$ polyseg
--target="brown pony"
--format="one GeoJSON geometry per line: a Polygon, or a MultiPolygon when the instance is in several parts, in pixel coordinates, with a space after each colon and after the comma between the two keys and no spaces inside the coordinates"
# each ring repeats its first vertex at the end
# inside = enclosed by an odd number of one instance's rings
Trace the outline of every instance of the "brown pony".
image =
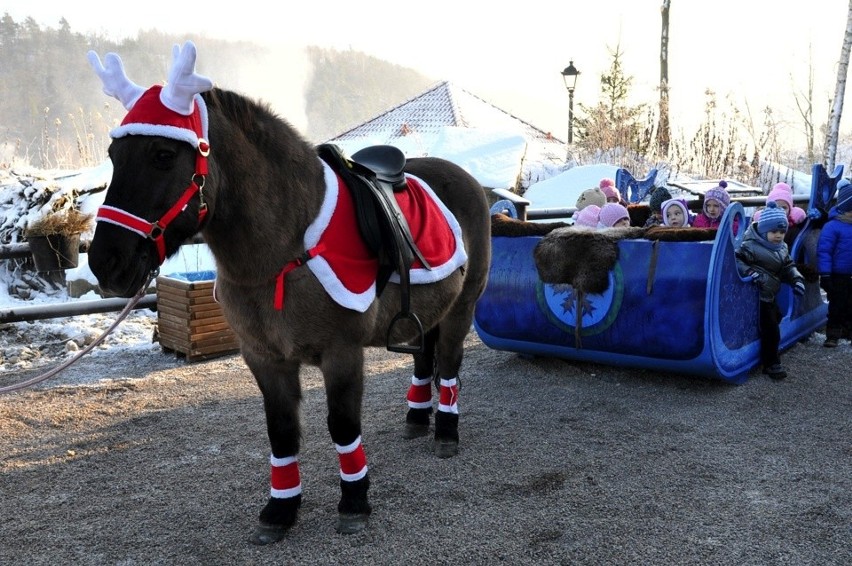
{"type": "MultiPolygon", "coordinates": [[[[195,73],[196,49],[190,41],[175,49],[168,84],[144,89],[127,79],[120,58],[110,52],[102,61],[91,51],[89,61],[103,82],[104,92],[120,100],[130,112],[113,132],[109,153],[114,171],[89,251],[89,264],[104,292],[128,298],[149,282],[152,273],[189,238],[200,230],[217,263],[216,293],[230,324],[240,339],[242,354],[263,395],[271,457],[271,491],[251,540],[260,545],[280,540],[295,522],[302,497],[298,460],[300,445],[300,366],[306,362],[322,370],[327,398],[329,432],[339,455],[341,481],[338,532],[355,532],[365,527],[371,509],[367,499],[369,476],[361,440],[361,406],[364,387],[363,348],[396,342],[414,344],[417,338],[411,325],[388,326],[400,309],[400,285],[390,282],[380,294],[368,285],[354,293],[353,305],[332,295],[318,268],[333,262],[335,240],[315,246],[316,226],[336,185],[314,147],[268,108],[236,93],[212,87],[210,80],[195,73]]],[[[463,342],[471,327],[475,304],[485,288],[491,253],[489,212],[482,187],[460,167],[439,158],[408,159],[404,171],[420,190],[438,196],[432,208],[450,211],[441,220],[457,236],[448,246],[454,257],[442,269],[426,265],[424,282],[412,276],[409,306],[423,324],[422,348],[414,357],[404,436],[411,438],[428,434],[433,407],[432,384],[438,392],[433,444],[439,457],[455,456],[458,445],[457,379],[463,355],[463,342]]],[[[363,269],[374,275],[375,263],[359,255],[363,269]]],[[[439,238],[438,232],[428,229],[425,236],[439,238]]],[[[338,255],[348,259],[352,252],[342,250],[338,255]]]]}

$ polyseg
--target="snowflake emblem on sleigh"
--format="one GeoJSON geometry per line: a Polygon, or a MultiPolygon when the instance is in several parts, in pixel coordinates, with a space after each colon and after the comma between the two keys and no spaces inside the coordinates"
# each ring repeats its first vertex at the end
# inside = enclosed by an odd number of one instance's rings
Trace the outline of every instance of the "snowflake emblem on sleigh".
{"type": "Polygon", "coordinates": [[[567,332],[573,333],[579,320],[583,335],[597,334],[604,331],[613,324],[618,315],[624,295],[623,273],[617,263],[615,268],[609,273],[609,283],[603,293],[580,293],[570,283],[558,283],[550,284],[539,281],[537,291],[538,306],[553,324],[567,332]]]}
{"type": "Polygon", "coordinates": [[[597,307],[591,302],[587,294],[580,295],[576,294],[572,285],[568,284],[556,284],[552,286],[552,291],[555,298],[564,295],[561,301],[562,310],[562,314],[566,316],[576,315],[575,307],[579,302],[580,312],[582,317],[588,316],[593,317],[597,307]]]}

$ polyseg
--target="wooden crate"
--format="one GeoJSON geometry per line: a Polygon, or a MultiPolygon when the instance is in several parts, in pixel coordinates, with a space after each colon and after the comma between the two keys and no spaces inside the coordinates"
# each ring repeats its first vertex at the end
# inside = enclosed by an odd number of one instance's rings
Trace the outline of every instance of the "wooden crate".
{"type": "Polygon", "coordinates": [[[206,271],[158,276],[156,281],[158,322],[157,327],[159,341],[163,350],[176,352],[184,355],[188,361],[195,361],[233,353],[239,350],[238,340],[226,321],[220,306],[213,298],[215,272],[206,271]]]}

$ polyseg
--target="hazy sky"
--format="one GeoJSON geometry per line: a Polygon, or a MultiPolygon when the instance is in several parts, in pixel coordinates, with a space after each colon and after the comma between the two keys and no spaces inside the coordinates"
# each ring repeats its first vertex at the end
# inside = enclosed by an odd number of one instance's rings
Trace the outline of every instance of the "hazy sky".
{"type": "MultiPolygon", "coordinates": [[[[115,39],[134,35],[139,28],[281,44],[312,45],[358,50],[420,71],[437,80],[449,80],[563,139],[567,136],[568,97],[560,72],[572,58],[580,72],[574,103],[595,104],[599,96],[600,75],[611,65],[610,51],[620,44],[626,74],[634,77],[633,102],[656,102],[659,78],[660,0],[586,0],[580,1],[526,0],[505,6],[482,2],[435,0],[414,3],[383,0],[300,2],[292,12],[285,7],[293,3],[245,0],[235,3],[185,3],[150,0],[139,5],[92,0],[81,2],[0,0],[0,13],[8,12],[17,22],[31,15],[43,26],[55,27],[64,16],[75,32],[101,31],[115,39]]],[[[789,121],[790,135],[800,129],[793,92],[806,92],[809,72],[813,71],[815,115],[821,123],[828,114],[827,100],[834,95],[839,58],[849,5],[845,0],[817,0],[788,7],[783,4],[748,0],[671,0],[669,70],[673,124],[693,132],[703,113],[706,88],[714,89],[721,101],[731,95],[743,112],[747,103],[759,121],[759,111],[768,104],[789,121]]],[[[270,70],[265,78],[282,77],[282,69],[270,70]]]]}

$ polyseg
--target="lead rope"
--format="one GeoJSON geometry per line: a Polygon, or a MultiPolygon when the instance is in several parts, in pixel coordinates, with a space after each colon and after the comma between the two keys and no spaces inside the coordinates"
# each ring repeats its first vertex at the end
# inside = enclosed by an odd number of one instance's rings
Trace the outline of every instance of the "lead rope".
{"type": "Polygon", "coordinates": [[[142,297],[145,296],[148,286],[158,273],[158,269],[151,272],[147,280],[137,293],[127,304],[112,325],[95,340],[77,353],[76,355],[58,366],[42,374],[29,379],[23,382],[8,386],[0,387],[0,395],[15,392],[36,385],[49,379],[68,367],[101,343],[106,337],[111,332],[117,327],[119,323],[125,319],[129,313],[142,297]]]}

